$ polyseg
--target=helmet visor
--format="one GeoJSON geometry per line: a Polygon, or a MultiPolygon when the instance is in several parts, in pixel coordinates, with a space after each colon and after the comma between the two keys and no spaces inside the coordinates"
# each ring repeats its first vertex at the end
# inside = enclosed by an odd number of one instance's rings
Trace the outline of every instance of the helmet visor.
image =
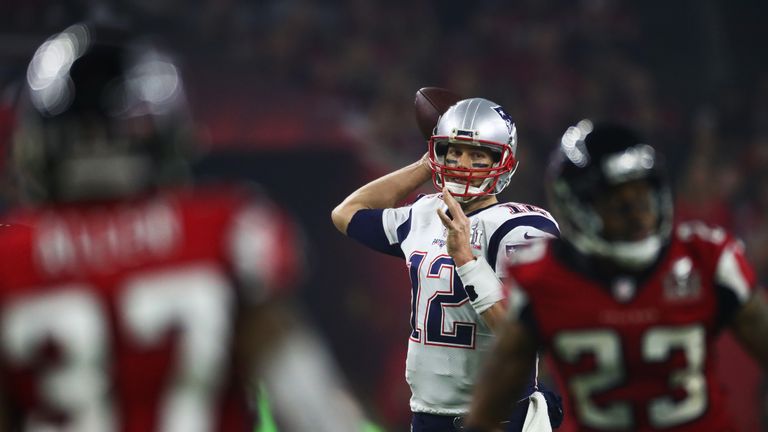
{"type": "Polygon", "coordinates": [[[435,187],[440,190],[449,183],[453,185],[450,190],[454,196],[465,197],[471,197],[495,194],[497,185],[501,176],[510,172],[514,169],[516,162],[509,146],[504,145],[490,141],[480,141],[469,138],[464,140],[457,136],[451,140],[446,136],[434,136],[429,142],[429,153],[430,163],[433,173],[433,182],[435,187]],[[484,161],[472,161],[468,163],[460,163],[452,153],[455,148],[460,148],[471,151],[474,147],[481,149],[490,156],[484,161]]]}

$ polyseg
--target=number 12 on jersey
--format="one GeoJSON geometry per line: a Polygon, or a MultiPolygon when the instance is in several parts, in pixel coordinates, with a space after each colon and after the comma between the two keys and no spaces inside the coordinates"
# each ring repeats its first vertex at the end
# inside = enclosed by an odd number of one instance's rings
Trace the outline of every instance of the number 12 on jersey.
{"type": "Polygon", "coordinates": [[[411,254],[407,262],[411,284],[411,310],[410,321],[412,341],[426,344],[460,348],[473,349],[475,345],[476,324],[474,322],[454,320],[450,329],[445,328],[446,318],[455,318],[455,314],[450,313],[470,301],[461,282],[455,271],[455,264],[450,256],[442,254],[427,262],[427,252],[416,251],[411,254]],[[422,278],[422,268],[426,263],[426,276],[422,278]],[[426,302],[425,308],[420,307],[426,302]]]}

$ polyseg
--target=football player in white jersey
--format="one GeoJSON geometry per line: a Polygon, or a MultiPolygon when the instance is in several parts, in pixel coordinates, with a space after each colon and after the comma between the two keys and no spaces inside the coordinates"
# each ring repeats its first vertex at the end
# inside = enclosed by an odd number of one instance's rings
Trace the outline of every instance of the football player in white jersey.
{"type": "MultiPolygon", "coordinates": [[[[411,389],[412,432],[442,432],[460,430],[461,418],[468,413],[473,385],[484,358],[494,340],[493,329],[504,319],[505,305],[501,281],[505,258],[520,244],[532,238],[559,236],[559,227],[547,211],[528,204],[499,202],[496,196],[508,185],[516,167],[517,132],[513,121],[499,104],[481,98],[469,98],[452,105],[440,118],[429,141],[428,152],[418,161],[369,183],[354,192],[333,210],[332,219],[339,231],[378,251],[405,258],[411,281],[411,329],[406,366],[406,377],[411,389]],[[395,206],[430,179],[440,193],[420,196],[414,203],[400,207],[395,206]]],[[[534,377],[505,426],[506,430],[521,430],[529,405],[529,397],[536,392],[536,382],[534,377]]],[[[538,415],[547,416],[546,403],[533,403],[539,408],[538,415]]],[[[559,413],[559,402],[551,397],[552,412],[559,413]]],[[[556,414],[552,423],[560,424],[556,414]]]]}

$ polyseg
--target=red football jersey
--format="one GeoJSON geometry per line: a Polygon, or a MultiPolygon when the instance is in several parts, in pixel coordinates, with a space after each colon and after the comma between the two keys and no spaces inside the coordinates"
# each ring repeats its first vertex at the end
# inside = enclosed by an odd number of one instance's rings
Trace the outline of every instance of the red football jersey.
{"type": "Polygon", "coordinates": [[[74,204],[20,211],[7,218],[13,224],[0,227],[0,352],[4,391],[23,430],[58,430],[144,432],[149,431],[251,431],[253,426],[245,397],[245,379],[235,373],[232,352],[236,318],[243,302],[260,302],[288,284],[286,278],[295,273],[292,227],[272,204],[238,189],[213,188],[171,192],[130,202],[99,204],[74,204]]]}
{"type": "Polygon", "coordinates": [[[513,313],[532,328],[552,356],[561,382],[570,397],[569,413],[583,431],[730,431],[734,429],[726,412],[724,396],[715,375],[717,358],[714,354],[714,343],[719,331],[752,293],[755,280],[753,272],[744,257],[742,246],[720,229],[712,229],[702,224],[684,224],[677,227],[664,256],[652,270],[636,278],[628,276],[599,277],[600,272],[579,267],[578,259],[555,241],[537,244],[515,255],[517,262],[511,265],[510,299],[513,313]]]}

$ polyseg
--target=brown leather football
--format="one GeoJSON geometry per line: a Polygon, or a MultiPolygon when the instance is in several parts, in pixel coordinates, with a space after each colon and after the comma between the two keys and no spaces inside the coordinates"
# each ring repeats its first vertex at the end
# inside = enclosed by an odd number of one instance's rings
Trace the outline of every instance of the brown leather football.
{"type": "Polygon", "coordinates": [[[430,138],[440,116],[451,106],[462,99],[462,97],[450,90],[438,87],[425,87],[420,89],[416,92],[414,104],[416,119],[421,132],[425,139],[430,138]]]}

